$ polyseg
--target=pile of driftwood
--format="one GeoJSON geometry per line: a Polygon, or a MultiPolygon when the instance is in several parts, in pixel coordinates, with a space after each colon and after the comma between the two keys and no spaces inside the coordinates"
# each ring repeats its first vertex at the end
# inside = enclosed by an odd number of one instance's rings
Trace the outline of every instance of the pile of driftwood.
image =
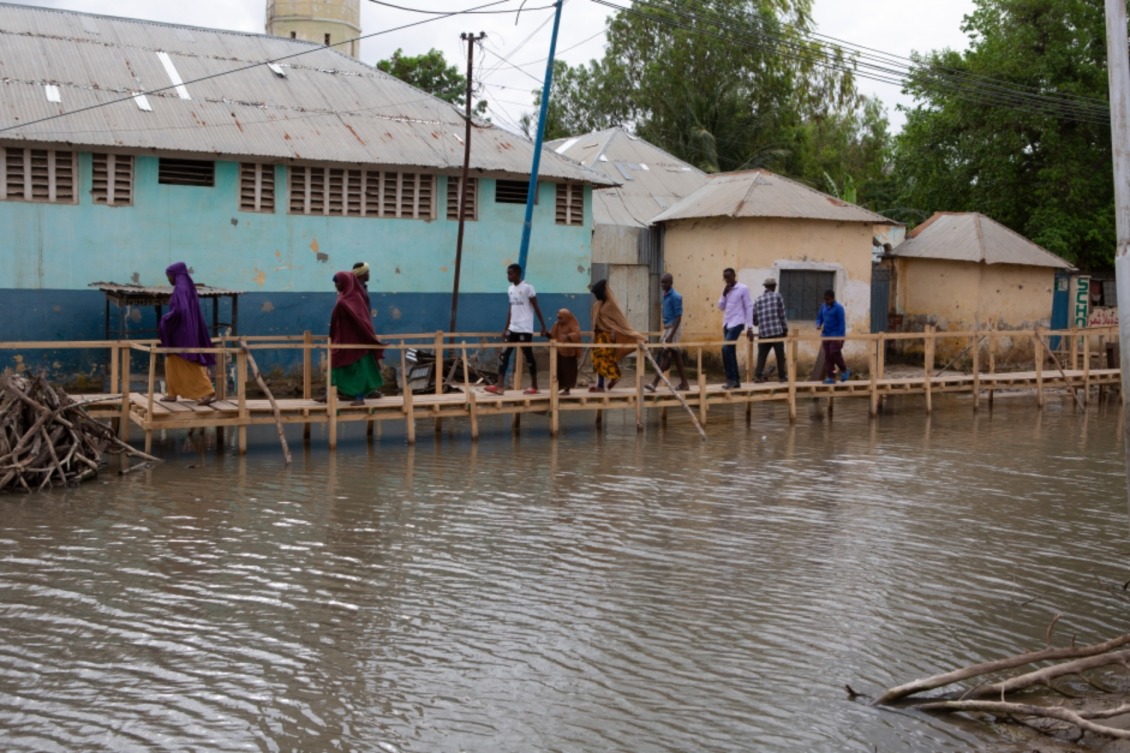
{"type": "MultiPolygon", "coordinates": [[[[1130,633],[1093,645],[1053,646],[1051,640],[1057,616],[1048,627],[1045,648],[958,669],[888,689],[872,702],[934,712],[954,712],[1024,725],[1046,735],[1083,743],[1088,736],[1094,740],[1130,739],[1130,633]],[[917,694],[942,689],[959,683],[972,683],[964,689],[926,698],[917,694]]],[[[848,693],[853,699],[862,696],[848,686],[848,693]]]]}
{"type": "Polygon", "coordinates": [[[97,474],[103,453],[127,454],[155,462],[159,460],[140,452],[118,439],[111,428],[90,418],[83,408],[83,403],[77,402],[60,389],[54,388],[41,376],[6,374],[0,381],[0,491],[37,491],[53,485],[73,486],[97,474]]]}

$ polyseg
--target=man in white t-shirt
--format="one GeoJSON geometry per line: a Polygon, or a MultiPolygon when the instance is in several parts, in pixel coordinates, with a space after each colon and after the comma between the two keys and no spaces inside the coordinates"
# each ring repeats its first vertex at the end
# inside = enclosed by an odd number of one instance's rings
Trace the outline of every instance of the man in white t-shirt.
{"type": "MultiPolygon", "coordinates": [[[[548,338],[548,331],[536,297],[536,292],[533,286],[523,280],[521,266],[517,263],[508,265],[507,274],[510,285],[508,290],[509,306],[506,325],[502,334],[504,341],[508,343],[531,343],[533,337],[534,313],[541,325],[540,335],[548,338]]],[[[502,394],[505,389],[505,377],[514,346],[504,348],[499,357],[498,382],[489,386],[484,389],[493,394],[502,394]]],[[[538,394],[537,369],[533,348],[527,345],[521,349],[531,376],[531,386],[525,390],[525,394],[538,394]]]]}

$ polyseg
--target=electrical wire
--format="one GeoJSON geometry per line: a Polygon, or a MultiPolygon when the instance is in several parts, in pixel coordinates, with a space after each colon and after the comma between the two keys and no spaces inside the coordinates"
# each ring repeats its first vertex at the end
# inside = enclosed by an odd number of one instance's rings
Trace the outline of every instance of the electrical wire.
{"type": "Polygon", "coordinates": [[[1101,100],[1065,94],[1048,95],[1032,88],[940,66],[923,66],[918,62],[869,48],[847,45],[835,45],[837,51],[851,53],[845,61],[825,51],[825,44],[807,34],[798,34],[800,41],[745,24],[694,3],[663,2],[638,0],[631,6],[618,5],[608,0],[592,0],[599,4],[674,28],[719,39],[743,48],[784,50],[804,62],[861,78],[906,87],[916,78],[927,76],[927,81],[941,88],[945,94],[960,96],[973,103],[996,107],[1014,107],[1098,125],[1109,125],[1108,106],[1101,100]],[[803,42],[818,44],[817,50],[803,42]]]}

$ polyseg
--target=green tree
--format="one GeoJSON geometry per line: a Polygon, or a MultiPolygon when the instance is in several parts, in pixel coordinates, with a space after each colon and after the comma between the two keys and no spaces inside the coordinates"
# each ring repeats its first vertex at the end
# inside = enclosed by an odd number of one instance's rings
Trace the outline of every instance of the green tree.
{"type": "MultiPolygon", "coordinates": [[[[397,49],[391,57],[377,62],[375,67],[415,87],[460,107],[465,107],[467,79],[459,70],[457,66],[448,64],[442,52],[433,48],[424,54],[415,56],[405,56],[402,49],[397,49]]],[[[474,113],[481,116],[486,112],[488,105],[485,100],[479,100],[473,107],[474,113]]]]}
{"type": "Polygon", "coordinates": [[[972,42],[966,52],[938,51],[922,57],[907,89],[918,100],[897,140],[893,160],[900,202],[920,217],[936,211],[976,211],[987,215],[1079,266],[1093,269],[1110,267],[1115,246],[1111,145],[1108,118],[1104,12],[1102,4],[1084,0],[980,0],[962,27],[972,42]]]}
{"type": "Polygon", "coordinates": [[[574,68],[558,66],[546,125],[550,139],[611,127],[622,127],[708,172],[764,167],[823,188],[825,173],[839,180],[851,173],[863,198],[873,183],[884,178],[888,147],[887,122],[880,107],[857,95],[850,64],[840,51],[811,40],[811,0],[647,0],[611,18],[603,59],[574,68]]]}

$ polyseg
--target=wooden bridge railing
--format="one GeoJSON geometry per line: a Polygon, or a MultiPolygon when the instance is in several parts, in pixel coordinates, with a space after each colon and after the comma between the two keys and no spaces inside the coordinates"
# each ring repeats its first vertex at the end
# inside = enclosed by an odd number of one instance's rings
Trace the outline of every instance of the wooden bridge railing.
{"type": "MultiPolygon", "coordinates": [[[[971,379],[975,411],[984,392],[992,403],[996,376],[1030,364],[1034,367],[1037,404],[1043,407],[1045,374],[1049,360],[1054,365],[1050,374],[1077,394],[1089,392],[1094,356],[1105,357],[1105,345],[1118,342],[1117,324],[1095,328],[1060,330],[980,330],[942,333],[931,327],[922,333],[847,334],[844,355],[859,378],[851,394],[870,396],[870,413],[877,413],[890,380],[886,378],[888,346],[894,343],[919,343],[922,349],[921,388],[927,411],[932,411],[934,393],[945,391],[946,372],[957,373],[958,366],[971,379]],[[1003,344],[1013,351],[1026,342],[1035,356],[1030,363],[1002,365],[999,356],[1003,344]],[[939,369],[937,362],[938,342],[944,339],[947,343],[968,344],[939,369]],[[1067,346],[1054,355],[1047,342],[1054,336],[1067,346]]],[[[156,341],[28,341],[0,342],[0,351],[14,352],[18,368],[23,352],[80,349],[109,351],[108,392],[121,400],[117,415],[123,435],[129,430],[134,354],[148,360],[144,370],[146,416],[153,416],[157,399],[159,356],[169,352],[211,352],[217,356],[217,395],[226,401],[233,396],[237,415],[209,422],[209,426],[238,428],[240,451],[246,449],[246,431],[251,422],[247,393],[249,353],[301,351],[302,400],[312,400],[315,380],[330,385],[330,347],[357,349],[369,346],[332,346],[327,336],[308,333],[302,335],[219,337],[211,350],[162,349],[156,341]],[[227,374],[231,364],[235,367],[235,396],[227,395],[227,374]]],[[[430,347],[435,359],[434,395],[443,395],[446,384],[469,387],[471,351],[495,353],[501,348],[524,344],[503,343],[496,332],[433,333],[382,335],[387,362],[393,362],[406,385],[409,372],[408,351],[430,347]],[[449,361],[456,366],[445,375],[442,366],[449,361]]],[[[715,337],[685,338],[676,345],[691,357],[684,360],[697,376],[697,383],[687,396],[697,400],[698,419],[705,424],[709,404],[705,361],[715,356],[724,344],[736,345],[743,356],[746,381],[752,381],[757,341],[726,343],[715,337]]],[[[791,420],[795,420],[799,385],[814,384],[800,376],[799,363],[812,363],[821,338],[813,332],[792,331],[785,339],[787,378],[786,392],[773,393],[789,403],[791,420]]],[[[573,407],[559,392],[556,370],[556,343],[540,340],[528,345],[548,355],[548,391],[551,433],[557,434],[561,410],[573,407]]],[[[637,346],[633,399],[618,407],[635,409],[638,425],[643,425],[644,348],[654,352],[668,347],[655,341],[637,346]]],[[[338,406],[335,391],[329,388],[324,411],[332,444],[336,441],[338,406]]],[[[409,442],[415,439],[413,390],[404,388],[401,411],[406,418],[409,442]]],[[[518,389],[525,374],[521,347],[517,347],[510,372],[513,387],[518,389]]],[[[473,390],[465,389],[466,408],[477,428],[477,414],[486,411],[473,390]]],[[[600,346],[587,342],[569,345],[587,351],[600,346]]],[[[762,398],[750,393],[747,403],[747,417],[753,401],[762,398]]],[[[1106,382],[1110,384],[1110,368],[1105,369],[1106,382]]],[[[308,439],[310,422],[303,421],[308,439]]]]}

